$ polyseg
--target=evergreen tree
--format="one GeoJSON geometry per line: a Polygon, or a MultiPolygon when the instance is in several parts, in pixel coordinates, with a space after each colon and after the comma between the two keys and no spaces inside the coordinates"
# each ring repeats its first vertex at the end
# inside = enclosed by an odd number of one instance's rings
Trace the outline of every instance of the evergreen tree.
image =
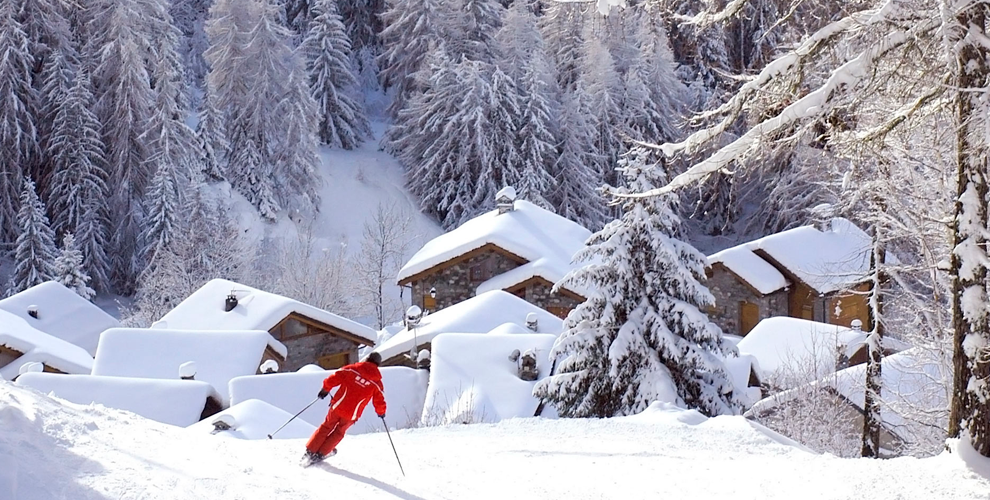
{"type": "Polygon", "coordinates": [[[497,0],[459,0],[453,4],[457,10],[451,13],[449,30],[451,34],[446,37],[447,49],[451,56],[456,60],[462,58],[488,63],[494,63],[496,48],[495,35],[500,29],[505,9],[497,0]]]}
{"type": "Polygon", "coordinates": [[[580,66],[586,26],[590,18],[584,6],[576,2],[550,2],[546,9],[546,15],[541,18],[541,30],[545,39],[547,53],[555,66],[560,88],[565,92],[573,92],[581,73],[580,66]]]}
{"type": "Polygon", "coordinates": [[[577,93],[592,130],[591,139],[596,161],[595,168],[605,183],[615,186],[618,180],[614,168],[625,148],[621,136],[624,131],[624,116],[622,108],[622,90],[620,76],[616,70],[614,59],[599,39],[591,38],[585,44],[580,76],[577,86],[577,93]]]}
{"type": "Polygon", "coordinates": [[[35,113],[37,109],[37,94],[32,84],[32,69],[34,61],[29,49],[28,37],[16,15],[15,2],[5,1],[0,3],[0,78],[0,147],[0,250],[17,239],[17,202],[21,189],[21,180],[26,168],[36,162],[39,148],[35,113]]]}
{"type": "Polygon", "coordinates": [[[320,200],[318,189],[321,182],[318,172],[321,161],[318,152],[317,130],[319,119],[316,102],[310,94],[309,77],[302,57],[296,57],[290,62],[291,66],[286,81],[286,97],[280,104],[281,110],[276,113],[282,120],[283,133],[281,140],[284,145],[274,158],[276,166],[275,178],[282,206],[289,206],[292,202],[287,194],[291,193],[300,194],[307,200],[309,207],[318,207],[320,200]]]}
{"type": "Polygon", "coordinates": [[[427,55],[442,44],[444,16],[447,12],[446,5],[438,0],[386,0],[387,5],[382,17],[384,25],[381,35],[384,52],[380,55],[381,77],[387,87],[394,87],[393,100],[388,111],[394,116],[398,116],[399,111],[405,107],[406,102],[419,88],[415,80],[416,73],[427,66],[427,55]]]}
{"type": "Polygon", "coordinates": [[[523,161],[519,151],[518,130],[520,120],[519,95],[516,83],[497,67],[491,72],[488,64],[472,62],[462,65],[462,84],[482,91],[482,98],[475,109],[468,109],[470,123],[478,143],[476,163],[464,165],[478,173],[471,206],[468,211],[469,218],[488,209],[500,189],[505,186],[513,186],[521,180],[523,161]],[[490,82],[485,80],[485,74],[492,73],[490,82]]]}
{"type": "Polygon", "coordinates": [[[20,208],[17,215],[17,225],[19,229],[14,257],[15,265],[11,286],[7,292],[9,296],[53,278],[53,265],[56,254],[55,237],[45,213],[45,207],[37,195],[34,182],[26,178],[22,180],[23,190],[20,196],[20,208]]]}
{"type": "Polygon", "coordinates": [[[598,160],[592,146],[592,127],[582,110],[577,96],[565,95],[561,104],[558,121],[557,156],[551,172],[558,184],[550,200],[558,214],[593,230],[601,228],[606,222],[604,200],[597,190],[605,183],[600,174],[594,167],[598,160]]]}
{"type": "Polygon", "coordinates": [[[207,87],[206,94],[202,100],[200,113],[196,131],[196,144],[199,149],[199,155],[202,173],[212,180],[224,180],[224,172],[227,168],[226,161],[230,152],[223,125],[223,117],[221,111],[217,108],[216,101],[207,87]]]}
{"type": "Polygon", "coordinates": [[[178,221],[178,211],[180,200],[180,181],[175,164],[160,156],[156,161],[157,171],[151,182],[147,195],[147,222],[141,236],[142,244],[142,255],[144,262],[148,265],[154,265],[157,256],[162,252],[167,250],[176,237],[178,221]]]}
{"type": "Polygon", "coordinates": [[[83,255],[76,243],[72,233],[65,233],[61,250],[53,265],[53,279],[75,292],[86,300],[91,300],[95,295],[95,291],[87,285],[90,279],[83,268],[83,255]]]}
{"type": "Polygon", "coordinates": [[[358,53],[364,50],[379,54],[381,47],[378,35],[382,30],[381,16],[385,7],[385,0],[341,0],[338,4],[338,8],[354,53],[358,53]]]}
{"type": "Polygon", "coordinates": [[[315,17],[305,42],[312,92],[320,112],[319,137],[324,144],[345,149],[353,149],[366,137],[370,135],[370,126],[359,103],[350,96],[355,91],[356,81],[351,69],[351,46],[337,10],[336,0],[319,0],[314,9],[315,17]]]}
{"type": "Polygon", "coordinates": [[[523,91],[519,136],[521,144],[519,153],[521,164],[519,180],[514,183],[520,197],[544,208],[554,210],[554,206],[549,200],[557,186],[557,182],[551,174],[556,156],[556,145],[553,116],[556,110],[550,99],[552,95],[551,87],[554,83],[552,74],[549,70],[549,64],[544,58],[542,52],[535,52],[524,68],[521,86],[523,91]]]}
{"type": "MultiPolygon", "coordinates": [[[[537,385],[534,394],[555,404],[561,415],[569,417],[607,417],[639,413],[655,400],[671,400],[709,416],[737,413],[740,408],[722,360],[735,351],[701,309],[715,301],[703,283],[706,261],[703,254],[679,239],[679,220],[675,212],[676,199],[673,194],[650,198],[615,198],[623,204],[622,216],[594,235],[576,258],[589,264],[565,277],[561,285],[573,284],[592,291],[587,301],[579,305],[565,320],[565,328],[550,354],[558,359],[557,372],[537,385]]],[[[646,152],[638,148],[624,158],[620,166],[628,188],[618,190],[618,194],[646,192],[664,182],[657,166],[645,164],[646,152]]]]}
{"type": "Polygon", "coordinates": [[[103,144],[100,138],[100,123],[92,110],[93,100],[89,75],[85,70],[80,70],[71,88],[59,106],[53,122],[51,138],[49,142],[49,153],[54,171],[47,196],[52,215],[52,227],[57,233],[78,232],[78,225],[88,205],[95,203],[106,204],[108,192],[103,144]]]}
{"type": "Polygon", "coordinates": [[[489,143],[486,139],[488,122],[484,112],[490,92],[475,63],[469,60],[454,65],[442,48],[430,55],[429,66],[430,74],[423,93],[415,96],[401,112],[384,140],[385,145],[406,167],[410,191],[419,197],[423,211],[437,217],[445,228],[455,227],[476,214],[473,199],[478,174],[482,165],[487,163],[490,154],[489,143]]]}
{"type": "Polygon", "coordinates": [[[111,236],[109,249],[111,278],[117,291],[126,294],[131,293],[141,269],[139,241],[143,213],[142,200],[153,171],[146,138],[155,101],[155,95],[151,87],[151,78],[144,63],[154,55],[147,51],[148,43],[137,29],[146,26],[134,0],[123,0],[114,4],[107,29],[106,44],[101,47],[94,83],[101,93],[97,98],[97,114],[103,127],[103,139],[107,153],[110,200],[111,236]]]}

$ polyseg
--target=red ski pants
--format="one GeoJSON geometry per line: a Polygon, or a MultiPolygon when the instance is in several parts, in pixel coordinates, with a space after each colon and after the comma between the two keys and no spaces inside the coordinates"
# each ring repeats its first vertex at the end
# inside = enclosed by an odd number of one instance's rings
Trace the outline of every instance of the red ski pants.
{"type": "Polygon", "coordinates": [[[346,432],[354,422],[341,417],[331,410],[328,414],[326,419],[316,430],[307,443],[306,449],[311,452],[327,455],[336,447],[343,438],[346,432]]]}

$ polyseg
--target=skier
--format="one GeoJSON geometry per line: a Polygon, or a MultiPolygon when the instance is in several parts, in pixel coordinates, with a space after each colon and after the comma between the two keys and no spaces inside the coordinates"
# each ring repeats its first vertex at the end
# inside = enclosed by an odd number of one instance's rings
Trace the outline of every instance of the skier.
{"type": "Polygon", "coordinates": [[[331,400],[329,412],[326,419],[314,433],[306,444],[308,466],[336,454],[336,446],[343,438],[347,430],[362,414],[369,401],[373,402],[376,413],[381,419],[385,417],[386,407],[381,376],[378,366],[381,362],[380,353],[372,352],[365,361],[347,365],[337,370],[324,380],[322,389],[317,396],[322,399],[326,397],[331,389],[339,386],[331,400]]]}

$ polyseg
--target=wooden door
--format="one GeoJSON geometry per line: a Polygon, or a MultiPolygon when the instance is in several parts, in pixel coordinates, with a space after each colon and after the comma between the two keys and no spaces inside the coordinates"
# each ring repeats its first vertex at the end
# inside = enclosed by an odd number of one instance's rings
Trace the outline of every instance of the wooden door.
{"type": "Polygon", "coordinates": [[[750,302],[744,301],[740,303],[740,311],[739,334],[744,336],[756,326],[760,319],[759,306],[750,302]]]}

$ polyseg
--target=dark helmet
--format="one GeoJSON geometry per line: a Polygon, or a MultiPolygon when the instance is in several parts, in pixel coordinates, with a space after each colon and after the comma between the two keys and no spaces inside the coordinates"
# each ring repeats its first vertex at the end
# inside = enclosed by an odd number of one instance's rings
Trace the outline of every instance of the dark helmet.
{"type": "Polygon", "coordinates": [[[381,364],[382,360],[381,355],[377,352],[371,352],[367,357],[365,361],[368,362],[375,364],[377,366],[381,364]]]}

